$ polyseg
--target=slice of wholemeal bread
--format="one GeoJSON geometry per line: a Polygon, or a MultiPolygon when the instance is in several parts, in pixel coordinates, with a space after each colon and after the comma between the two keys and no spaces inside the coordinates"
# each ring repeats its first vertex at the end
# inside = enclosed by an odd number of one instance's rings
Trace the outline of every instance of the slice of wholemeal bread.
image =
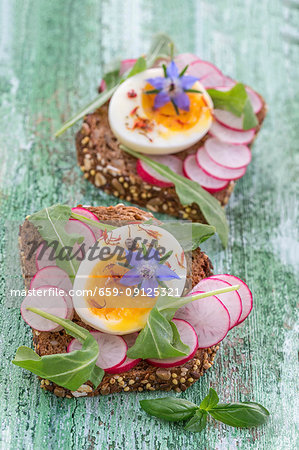
{"type": "MultiPolygon", "coordinates": [[[[168,391],[173,389],[177,392],[184,391],[203,375],[207,369],[211,367],[216,353],[219,348],[219,345],[206,349],[197,351],[193,359],[182,365],[168,369],[162,369],[149,365],[146,361],[142,361],[132,369],[119,375],[106,374],[98,387],[95,390],[89,382],[83,385],[76,391],[72,392],[53,383],[48,380],[41,380],[41,387],[52,392],[56,395],[62,397],[73,397],[103,395],[120,392],[161,390],[168,391]]],[[[35,254],[29,258],[31,246],[30,242],[42,240],[36,228],[26,219],[24,223],[20,228],[19,241],[22,270],[26,288],[29,289],[31,280],[36,272],[35,261],[35,254]]],[[[142,211],[137,208],[118,205],[114,207],[86,207],[101,220],[114,225],[121,225],[126,221],[143,221],[153,218],[152,214],[142,211]]],[[[33,341],[36,352],[41,356],[58,353],[66,353],[68,344],[73,339],[63,331],[55,332],[39,332],[33,329],[33,341]]],[[[207,255],[198,248],[189,255],[188,268],[190,287],[195,286],[201,279],[211,275],[213,267],[207,255]]],[[[75,314],[73,321],[91,331],[91,328],[81,321],[79,317],[75,314]]]]}
{"type": "MultiPolygon", "coordinates": [[[[84,177],[107,193],[136,204],[155,212],[161,212],[177,217],[194,221],[206,222],[198,206],[194,202],[190,205],[182,205],[177,195],[174,187],[162,188],[148,184],[141,179],[136,170],[136,159],[120,149],[118,139],[113,135],[108,122],[108,108],[106,104],[93,113],[86,116],[81,129],[77,134],[76,138],[77,158],[79,166],[84,173],[84,177]]],[[[235,184],[232,180],[226,188],[212,195],[218,199],[223,207],[227,204],[235,184]]],[[[186,150],[180,152],[175,155],[183,160],[188,154],[193,153],[204,143],[208,136],[207,134],[203,139],[186,150]]],[[[256,137],[266,115],[266,104],[261,96],[263,107],[257,116],[259,123],[257,128],[256,137]]]]}

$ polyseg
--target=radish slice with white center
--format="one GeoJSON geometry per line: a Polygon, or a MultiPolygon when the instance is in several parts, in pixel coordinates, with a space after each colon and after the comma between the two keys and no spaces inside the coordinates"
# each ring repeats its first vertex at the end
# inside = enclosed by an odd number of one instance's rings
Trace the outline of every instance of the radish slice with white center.
{"type": "Polygon", "coordinates": [[[258,114],[261,110],[263,106],[263,104],[261,99],[257,93],[255,91],[248,87],[246,87],[246,90],[248,94],[253,110],[255,114],[258,114]]]}
{"type": "MultiPolygon", "coordinates": [[[[227,309],[217,296],[213,296],[208,297],[193,301],[177,310],[175,314],[175,318],[187,320],[193,327],[198,335],[199,348],[207,348],[217,344],[224,339],[228,332],[230,327],[230,317],[227,309]]],[[[201,293],[200,289],[192,293],[201,293]]]]}
{"type": "Polygon", "coordinates": [[[181,340],[184,344],[188,345],[190,350],[188,355],[181,357],[176,357],[164,359],[147,359],[147,362],[154,366],[167,368],[181,365],[193,358],[198,348],[198,339],[197,334],[195,330],[192,325],[185,320],[176,318],[172,320],[176,326],[180,336],[181,340]]]}
{"type": "Polygon", "coordinates": [[[199,183],[204,189],[211,193],[217,192],[225,188],[228,184],[230,180],[218,180],[209,176],[198,166],[195,155],[189,155],[184,161],[184,172],[186,177],[194,181],[199,183]]]}
{"type": "MultiPolygon", "coordinates": [[[[82,207],[74,207],[73,209],[72,207],[72,212],[85,217],[96,222],[100,222],[100,221],[97,216],[88,210],[82,207]]],[[[92,230],[95,235],[96,239],[98,239],[102,236],[103,232],[101,229],[94,227],[93,227],[90,225],[92,228],[92,230]]]]}
{"type": "MultiPolygon", "coordinates": [[[[121,364],[114,368],[110,369],[106,369],[106,372],[112,374],[117,374],[121,373],[126,372],[136,366],[141,360],[141,358],[135,359],[133,359],[126,357],[125,361],[121,364]]],[[[128,348],[128,349],[132,347],[134,345],[138,335],[138,332],[122,336],[125,341],[126,341],[128,348]]]]}
{"type": "MultiPolygon", "coordinates": [[[[120,336],[93,331],[91,333],[98,343],[99,347],[99,355],[97,360],[96,365],[104,370],[112,369],[121,364],[126,360],[127,345],[124,339],[120,336]]],[[[70,343],[67,348],[67,353],[75,350],[80,350],[82,346],[81,342],[74,338],[70,343]]]]}
{"type": "Polygon", "coordinates": [[[54,266],[56,265],[56,261],[55,250],[53,247],[45,247],[46,243],[41,243],[36,252],[35,262],[37,270],[39,270],[49,266],[54,266]]]}
{"type": "Polygon", "coordinates": [[[251,159],[251,152],[249,148],[244,145],[240,145],[224,143],[216,138],[207,139],[204,146],[207,153],[212,160],[217,164],[229,169],[238,169],[246,167],[250,163],[251,159]]]}
{"type": "Polygon", "coordinates": [[[229,169],[221,166],[215,163],[209,156],[204,146],[197,151],[196,156],[197,162],[203,171],[212,177],[219,180],[233,180],[241,178],[246,172],[246,168],[236,169],[229,169]]]}
{"type": "Polygon", "coordinates": [[[180,72],[187,66],[185,65],[189,65],[192,63],[196,61],[198,61],[198,56],[195,55],[191,53],[181,53],[175,57],[174,61],[176,64],[178,68],[179,72],[180,72]]]}
{"type": "MultiPolygon", "coordinates": [[[[137,164],[137,172],[140,177],[146,182],[160,187],[169,187],[174,185],[168,179],[158,173],[152,168],[144,162],[138,159],[137,164]]],[[[152,156],[150,158],[157,162],[165,165],[169,168],[174,172],[180,175],[183,175],[183,165],[182,161],[178,158],[174,156],[170,155],[152,156]]]]}
{"type": "Polygon", "coordinates": [[[70,234],[78,234],[78,235],[83,237],[84,239],[82,243],[77,243],[74,245],[74,249],[76,252],[79,248],[83,250],[84,255],[84,257],[87,252],[94,244],[96,242],[96,238],[95,235],[89,226],[75,219],[69,219],[69,220],[65,227],[65,231],[70,234]]]}
{"type": "Polygon", "coordinates": [[[243,126],[243,116],[239,117],[235,115],[228,111],[219,109],[214,109],[213,111],[213,115],[217,121],[227,128],[238,131],[244,131],[243,126]]]}
{"type": "Polygon", "coordinates": [[[254,139],[255,133],[255,129],[248,130],[238,131],[230,129],[222,125],[214,119],[209,130],[209,134],[216,138],[217,138],[223,142],[234,144],[248,144],[254,139]]]}
{"type": "Polygon", "coordinates": [[[207,89],[212,89],[219,85],[224,83],[224,76],[221,74],[213,73],[206,76],[200,80],[203,86],[207,89]]]}
{"type": "Polygon", "coordinates": [[[57,287],[47,285],[38,288],[38,292],[42,292],[40,296],[36,291],[35,295],[27,295],[24,299],[21,305],[21,315],[25,322],[32,328],[38,331],[47,331],[52,332],[61,330],[63,328],[56,323],[48,319],[44,318],[26,309],[29,307],[37,308],[45,312],[50,313],[61,318],[66,319],[68,318],[68,311],[66,299],[57,292],[57,287]]]}
{"type": "Polygon", "coordinates": [[[137,60],[138,59],[124,59],[126,60],[122,60],[120,66],[120,75],[122,75],[132,68],[135,64],[137,60]]]}
{"type": "MultiPolygon", "coordinates": [[[[187,70],[188,75],[191,75],[200,79],[201,82],[208,77],[212,77],[212,75],[218,75],[218,77],[222,79],[224,77],[222,73],[219,69],[209,62],[198,59],[195,61],[191,62],[187,70]]],[[[221,84],[221,82],[217,84],[221,84]]]]}
{"type": "Polygon", "coordinates": [[[239,278],[235,276],[227,274],[222,274],[218,275],[214,275],[209,278],[215,278],[220,279],[229,283],[232,285],[240,284],[240,288],[237,291],[241,299],[242,305],[242,312],[237,324],[238,325],[246,319],[250,313],[253,307],[253,299],[252,294],[249,288],[245,282],[239,278]]]}
{"type": "MultiPolygon", "coordinates": [[[[238,322],[241,316],[242,310],[242,304],[240,296],[237,291],[233,291],[229,292],[223,293],[217,295],[217,297],[224,305],[227,309],[229,313],[230,317],[230,328],[233,328],[238,322]]],[[[209,277],[201,280],[191,292],[200,291],[207,292],[215,290],[229,287],[231,285],[228,282],[217,278],[213,278],[209,277]]]]}

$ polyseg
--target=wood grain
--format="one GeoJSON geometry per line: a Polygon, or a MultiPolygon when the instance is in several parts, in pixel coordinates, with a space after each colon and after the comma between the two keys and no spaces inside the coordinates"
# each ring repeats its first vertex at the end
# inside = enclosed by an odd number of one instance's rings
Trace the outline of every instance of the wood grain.
{"type": "Polygon", "coordinates": [[[298,84],[299,46],[298,33],[299,1],[207,0],[182,2],[177,0],[88,0],[84,2],[67,0],[0,0],[0,104],[1,180],[0,275],[2,337],[1,342],[1,391],[0,418],[2,425],[2,448],[9,449],[233,449],[294,449],[296,445],[296,399],[298,395],[296,295],[298,291],[298,204],[296,198],[299,131],[298,84]],[[227,210],[231,230],[228,249],[223,250],[218,239],[209,240],[204,247],[214,263],[217,272],[229,272],[246,280],[254,293],[255,307],[249,319],[225,340],[213,369],[191,389],[181,396],[198,403],[210,386],[216,388],[222,400],[257,400],[271,410],[270,424],[255,430],[237,430],[211,421],[206,431],[198,435],[185,433],[180,426],[155,420],[139,410],[138,401],[143,398],[158,397],[160,393],[146,393],[87,399],[59,399],[40,390],[37,378],[10,363],[18,345],[30,345],[31,335],[16,306],[21,300],[9,298],[9,288],[22,288],[17,251],[16,229],[26,215],[54,202],[81,203],[99,205],[117,204],[117,199],[106,195],[82,179],[76,164],[74,142],[75,127],[58,140],[54,140],[53,132],[61,123],[94,95],[104,64],[116,56],[132,57],[146,50],[152,33],[161,30],[171,33],[181,51],[192,51],[217,64],[226,73],[253,86],[264,95],[269,107],[269,114],[253,149],[253,160],[245,176],[237,185],[227,210]]]}

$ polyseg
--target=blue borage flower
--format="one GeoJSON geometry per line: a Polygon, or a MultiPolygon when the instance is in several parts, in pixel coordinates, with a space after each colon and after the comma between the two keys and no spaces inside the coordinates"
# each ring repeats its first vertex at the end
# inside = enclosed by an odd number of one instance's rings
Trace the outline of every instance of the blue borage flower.
{"type": "Polygon", "coordinates": [[[126,259],[128,264],[131,268],[127,273],[122,276],[120,283],[126,286],[132,286],[137,285],[146,292],[147,295],[151,297],[155,297],[154,289],[158,288],[158,287],[161,282],[180,278],[175,272],[162,262],[159,254],[157,250],[151,247],[144,255],[140,251],[126,252],[126,259]]]}
{"type": "Polygon", "coordinates": [[[163,106],[170,101],[173,105],[177,114],[179,114],[179,108],[185,111],[189,111],[190,107],[190,100],[186,92],[202,93],[200,91],[191,89],[195,82],[199,80],[198,78],[192,76],[184,75],[188,67],[187,65],[180,74],[174,61],[171,61],[167,68],[163,64],[164,73],[165,77],[160,77],[150,78],[146,80],[149,83],[156,89],[145,91],[146,94],[156,94],[154,102],[154,108],[157,109],[163,106]]]}

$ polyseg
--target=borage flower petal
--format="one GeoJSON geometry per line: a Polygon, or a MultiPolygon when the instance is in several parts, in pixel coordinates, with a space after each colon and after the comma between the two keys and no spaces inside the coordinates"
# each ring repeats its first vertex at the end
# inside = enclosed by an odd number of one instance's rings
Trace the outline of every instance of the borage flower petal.
{"type": "Polygon", "coordinates": [[[131,269],[122,276],[121,281],[120,279],[121,284],[128,286],[138,285],[143,279],[139,272],[136,268],[132,268],[134,269],[131,269]]]}
{"type": "Polygon", "coordinates": [[[190,107],[190,100],[188,96],[185,92],[181,92],[174,97],[173,100],[177,106],[179,108],[186,111],[189,111],[190,107]]]}
{"type": "Polygon", "coordinates": [[[168,66],[166,70],[166,72],[167,76],[173,80],[176,80],[179,76],[178,68],[174,62],[175,61],[171,61],[171,62],[168,66]]]}
{"type": "Polygon", "coordinates": [[[162,265],[159,265],[156,271],[156,277],[157,279],[162,281],[166,281],[174,279],[180,279],[180,277],[171,269],[168,266],[164,265],[160,264],[162,265]]]}
{"type": "Polygon", "coordinates": [[[162,90],[164,88],[166,79],[163,77],[157,77],[155,78],[150,78],[146,80],[149,84],[150,84],[155,88],[159,90],[162,90]]]}
{"type": "Polygon", "coordinates": [[[181,80],[181,85],[184,90],[188,90],[188,89],[192,88],[192,87],[198,80],[198,78],[191,76],[189,76],[185,75],[187,76],[183,76],[179,79],[181,80]]]}
{"type": "Polygon", "coordinates": [[[159,92],[155,97],[154,104],[154,108],[157,109],[163,106],[169,102],[170,102],[170,98],[168,94],[164,92],[159,92]]]}
{"type": "Polygon", "coordinates": [[[156,295],[154,291],[159,286],[157,281],[156,278],[152,278],[148,279],[145,279],[143,280],[141,285],[141,289],[144,289],[145,293],[150,297],[155,297],[156,295]]]}

